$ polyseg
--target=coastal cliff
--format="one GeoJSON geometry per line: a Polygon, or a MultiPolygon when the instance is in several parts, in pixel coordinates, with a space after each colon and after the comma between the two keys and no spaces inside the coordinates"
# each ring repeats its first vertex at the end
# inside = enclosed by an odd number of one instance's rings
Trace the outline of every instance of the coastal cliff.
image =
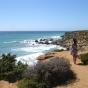
{"type": "Polygon", "coordinates": [[[70,47],[71,46],[73,42],[73,38],[75,37],[76,38],[78,43],[78,47],[83,50],[83,49],[87,49],[88,47],[88,31],[75,31],[71,32],[66,32],[63,37],[62,39],[63,41],[63,45],[67,47],[70,47]]]}

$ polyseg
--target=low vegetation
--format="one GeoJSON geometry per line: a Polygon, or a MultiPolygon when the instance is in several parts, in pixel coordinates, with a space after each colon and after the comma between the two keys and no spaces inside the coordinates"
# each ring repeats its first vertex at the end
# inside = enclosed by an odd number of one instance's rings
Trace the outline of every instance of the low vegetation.
{"type": "MultiPolygon", "coordinates": [[[[76,79],[76,77],[74,73],[70,68],[70,65],[68,60],[62,58],[54,57],[49,60],[50,61],[44,62],[40,62],[38,63],[34,66],[28,68],[24,73],[24,78],[27,78],[35,81],[33,82],[36,82],[36,87],[34,88],[37,88],[38,85],[38,88],[52,88],[58,85],[65,84],[69,82],[72,82],[70,81],[76,79]]],[[[30,88],[28,87],[23,87],[26,88],[30,88]]],[[[35,87],[30,87],[33,88],[35,87]]]]}
{"type": "Polygon", "coordinates": [[[11,55],[10,53],[6,55],[4,54],[2,55],[0,59],[0,80],[6,80],[12,82],[14,82],[22,78],[22,74],[25,69],[26,69],[26,65],[24,65],[20,62],[16,63],[16,58],[15,60],[16,56],[15,55],[11,55]]]}
{"type": "Polygon", "coordinates": [[[83,63],[84,65],[88,65],[88,53],[84,53],[86,54],[80,54],[79,57],[83,63]]]}
{"type": "Polygon", "coordinates": [[[50,60],[41,62],[38,62],[36,65],[32,66],[25,65],[20,62],[16,62],[16,58],[15,60],[16,56],[15,55],[11,55],[10,53],[8,54],[3,54],[0,59],[0,80],[6,80],[10,82],[14,82],[18,81],[17,87],[20,88],[52,88],[58,85],[61,85],[66,84],[76,79],[76,75],[74,73],[70,68],[70,64],[69,61],[63,58],[53,57],[50,58],[50,60]]]}
{"type": "Polygon", "coordinates": [[[36,88],[36,82],[33,81],[26,78],[25,78],[21,80],[20,80],[17,85],[18,88],[36,88]]]}
{"type": "Polygon", "coordinates": [[[20,80],[17,85],[18,88],[49,88],[46,84],[41,82],[39,83],[33,80],[27,78],[23,78],[25,79],[20,80]]]}

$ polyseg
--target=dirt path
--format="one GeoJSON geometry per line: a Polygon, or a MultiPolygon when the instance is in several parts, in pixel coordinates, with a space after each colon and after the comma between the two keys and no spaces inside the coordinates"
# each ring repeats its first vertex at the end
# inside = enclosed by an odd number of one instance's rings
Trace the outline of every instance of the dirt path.
{"type": "MultiPolygon", "coordinates": [[[[68,51],[63,51],[65,52],[60,52],[55,55],[58,56],[64,57],[68,59],[69,59],[70,62],[72,66],[73,71],[77,74],[77,81],[75,83],[71,84],[67,85],[69,86],[56,87],[59,88],[88,88],[88,66],[81,65],[77,65],[73,64],[73,62],[72,57],[68,51]]],[[[77,64],[81,63],[79,59],[77,59],[77,64]]]]}
{"type": "Polygon", "coordinates": [[[15,83],[10,83],[6,81],[0,81],[0,88],[17,88],[15,83]]]}

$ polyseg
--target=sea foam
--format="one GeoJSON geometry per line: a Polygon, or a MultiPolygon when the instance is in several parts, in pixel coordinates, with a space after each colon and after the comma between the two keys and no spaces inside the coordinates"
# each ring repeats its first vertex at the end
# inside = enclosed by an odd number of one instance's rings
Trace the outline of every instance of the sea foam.
{"type": "Polygon", "coordinates": [[[34,53],[34,54],[22,56],[16,58],[17,62],[20,61],[25,64],[31,65],[35,65],[37,63],[37,59],[35,59],[39,56],[45,54],[43,53],[34,53]]]}
{"type": "Polygon", "coordinates": [[[67,49],[58,45],[42,45],[38,47],[25,47],[27,48],[23,47],[25,48],[15,49],[18,50],[28,52],[32,52],[33,54],[21,56],[16,58],[17,61],[20,61],[25,64],[32,65],[36,64],[37,62],[36,58],[39,56],[44,54],[43,50],[44,51],[47,51],[51,49],[60,49],[61,51],[61,49],[65,50],[67,49]]]}
{"type": "MultiPolygon", "coordinates": [[[[21,51],[29,53],[29,55],[26,55],[20,56],[16,58],[17,62],[20,61],[25,64],[32,65],[36,64],[37,62],[36,58],[41,55],[42,55],[46,52],[54,49],[58,49],[61,50],[61,49],[65,50],[67,49],[58,45],[48,44],[50,45],[43,44],[39,44],[34,41],[36,40],[25,40],[17,42],[20,44],[24,44],[28,46],[17,48],[13,48],[10,50],[14,51],[18,52],[17,51],[21,52],[21,51]]],[[[61,39],[61,37],[59,36],[53,36],[49,38],[57,39],[61,39]]],[[[38,40],[39,41],[41,38],[38,39],[38,40]]],[[[15,42],[14,40],[13,42],[15,42]]],[[[50,40],[49,42],[51,42],[50,40]]],[[[9,43],[10,43],[10,42],[9,41],[9,43]]]]}
{"type": "Polygon", "coordinates": [[[47,51],[51,49],[53,49],[57,46],[55,45],[48,45],[42,44],[40,45],[34,46],[24,47],[20,48],[12,49],[14,51],[18,51],[31,52],[35,53],[36,52],[40,52],[47,51]]]}
{"type": "Polygon", "coordinates": [[[51,38],[56,39],[62,39],[62,37],[60,36],[51,36],[51,38]]]}

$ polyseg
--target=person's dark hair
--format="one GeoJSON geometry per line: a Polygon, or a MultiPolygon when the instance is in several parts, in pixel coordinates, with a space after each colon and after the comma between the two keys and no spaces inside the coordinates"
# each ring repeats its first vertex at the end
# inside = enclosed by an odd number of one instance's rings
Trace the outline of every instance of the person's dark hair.
{"type": "Polygon", "coordinates": [[[74,38],[73,39],[74,44],[77,44],[77,40],[78,39],[74,38]]]}

